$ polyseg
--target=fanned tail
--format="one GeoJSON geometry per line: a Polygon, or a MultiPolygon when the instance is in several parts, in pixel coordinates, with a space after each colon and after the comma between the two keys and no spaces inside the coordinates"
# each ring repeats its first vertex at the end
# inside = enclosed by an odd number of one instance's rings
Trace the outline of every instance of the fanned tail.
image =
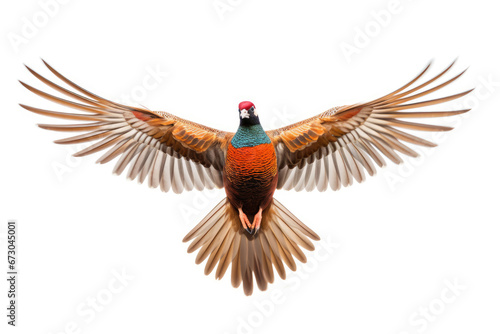
{"type": "Polygon", "coordinates": [[[304,263],[308,260],[302,251],[301,247],[310,251],[314,250],[314,246],[310,239],[319,240],[319,236],[304,224],[279,202],[275,199],[263,212],[261,227],[257,234],[251,235],[242,228],[237,209],[230,204],[226,197],[195,227],[184,237],[183,242],[193,240],[188,248],[188,254],[200,249],[196,258],[196,263],[199,264],[208,258],[205,268],[205,274],[209,275],[217,264],[216,279],[222,279],[230,264],[232,264],[231,280],[233,287],[238,288],[243,281],[243,290],[246,295],[251,295],[253,291],[253,276],[255,278],[258,288],[263,291],[267,289],[268,283],[274,283],[274,269],[282,279],[287,278],[283,262],[293,271],[297,270],[294,258],[304,263]]]}

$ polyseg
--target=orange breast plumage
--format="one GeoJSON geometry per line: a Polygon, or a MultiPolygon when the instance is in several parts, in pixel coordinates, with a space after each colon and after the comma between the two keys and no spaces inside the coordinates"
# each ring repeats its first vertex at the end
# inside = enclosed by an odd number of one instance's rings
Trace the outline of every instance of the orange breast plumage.
{"type": "Polygon", "coordinates": [[[268,201],[274,192],[276,186],[277,176],[277,161],[274,147],[271,143],[266,143],[253,146],[236,148],[230,142],[227,152],[226,162],[224,170],[224,178],[226,191],[228,196],[235,206],[240,206],[249,214],[253,214],[257,212],[260,206],[266,206],[268,201]]]}

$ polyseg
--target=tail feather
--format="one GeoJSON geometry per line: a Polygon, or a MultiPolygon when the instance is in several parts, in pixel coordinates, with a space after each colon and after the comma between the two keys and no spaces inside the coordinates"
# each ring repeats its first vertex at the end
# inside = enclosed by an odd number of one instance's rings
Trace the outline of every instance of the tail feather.
{"type": "Polygon", "coordinates": [[[205,274],[209,275],[217,265],[216,274],[216,279],[222,279],[231,263],[231,284],[236,288],[242,284],[245,295],[251,295],[253,291],[253,281],[254,277],[259,289],[265,291],[269,283],[274,283],[274,269],[282,279],[287,278],[283,261],[292,271],[296,270],[296,264],[294,258],[305,263],[307,259],[300,247],[310,251],[314,250],[314,246],[310,239],[319,240],[319,236],[304,224],[279,202],[275,199],[263,213],[261,227],[257,234],[253,235],[248,234],[241,226],[237,209],[230,204],[226,197],[196,226],[184,237],[183,242],[192,241],[188,248],[189,253],[193,252],[200,248],[196,258],[196,264],[202,263],[208,257],[205,267],[205,274]]]}

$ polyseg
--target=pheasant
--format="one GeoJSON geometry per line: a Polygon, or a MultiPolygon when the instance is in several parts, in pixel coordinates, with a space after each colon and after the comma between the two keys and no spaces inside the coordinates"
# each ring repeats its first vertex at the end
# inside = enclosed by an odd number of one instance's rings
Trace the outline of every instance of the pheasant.
{"type": "Polygon", "coordinates": [[[286,278],[285,264],[292,270],[296,269],[296,261],[307,262],[303,250],[314,250],[313,240],[320,240],[319,236],[296,217],[273,196],[276,189],[312,191],[338,190],[375,174],[378,166],[384,167],[387,159],[397,164],[403,163],[401,154],[413,157],[419,156],[407,143],[429,147],[437,145],[403,130],[438,131],[450,131],[451,127],[410,122],[402,119],[454,116],[467,112],[471,109],[448,111],[405,111],[439,104],[462,97],[472,90],[444,97],[417,102],[412,101],[444,88],[462,75],[464,71],[440,84],[432,86],[434,82],[449,72],[453,63],[438,74],[421,83],[423,75],[429,71],[430,63],[411,81],[389,94],[369,102],[336,107],[297,123],[266,132],[260,123],[255,105],[248,101],[240,102],[238,111],[240,125],[235,133],[221,131],[186,120],[166,112],[154,111],[141,107],[133,107],[110,101],[92,93],[72,82],[44,61],[47,67],[67,88],[44,77],[28,67],[29,71],[45,85],[70,98],[66,99],[45,92],[23,82],[20,83],[33,93],[58,104],[78,110],[80,114],[41,109],[21,104],[23,108],[40,115],[85,122],[74,124],[38,124],[43,129],[66,132],[81,132],[82,134],[54,141],[59,144],[70,144],[96,142],[75,154],[80,157],[108,149],[96,162],[102,164],[118,159],[113,172],[120,175],[128,165],[127,177],[142,183],[146,181],[150,187],[177,193],[184,191],[224,188],[227,196],[197,225],[183,238],[184,243],[191,241],[187,252],[198,251],[195,262],[199,264],[206,260],[205,274],[209,274],[217,267],[215,274],[217,279],[222,278],[231,264],[231,284],[236,288],[242,284],[245,295],[252,295],[254,279],[259,289],[264,291],[274,280],[275,271],[282,279],[286,278]]]}

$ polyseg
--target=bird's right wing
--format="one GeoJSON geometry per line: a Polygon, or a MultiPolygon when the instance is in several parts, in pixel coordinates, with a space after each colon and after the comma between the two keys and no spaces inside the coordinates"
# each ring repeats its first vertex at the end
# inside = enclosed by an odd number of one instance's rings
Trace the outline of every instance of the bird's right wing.
{"type": "Polygon", "coordinates": [[[223,186],[222,175],[227,145],[234,133],[224,132],[185,120],[168,113],[127,106],[104,99],[75,84],[44,62],[51,72],[75,91],[67,89],[47,79],[28,67],[29,71],[43,83],[61,93],[73,99],[68,100],[43,92],[25,83],[21,82],[29,91],[53,102],[85,112],[83,113],[67,113],[36,108],[20,104],[24,108],[35,113],[47,116],[71,120],[87,121],[86,123],[61,125],[57,124],[38,124],[44,129],[67,132],[83,132],[83,134],[55,141],[59,144],[75,144],[100,140],[75,154],[78,157],[109,149],[106,153],[98,159],[96,163],[106,163],[120,156],[113,173],[121,174],[128,165],[128,178],[137,179],[141,183],[149,176],[149,186],[155,188],[160,187],[162,191],[172,190],[178,194],[184,190],[221,188],[223,186]]]}

